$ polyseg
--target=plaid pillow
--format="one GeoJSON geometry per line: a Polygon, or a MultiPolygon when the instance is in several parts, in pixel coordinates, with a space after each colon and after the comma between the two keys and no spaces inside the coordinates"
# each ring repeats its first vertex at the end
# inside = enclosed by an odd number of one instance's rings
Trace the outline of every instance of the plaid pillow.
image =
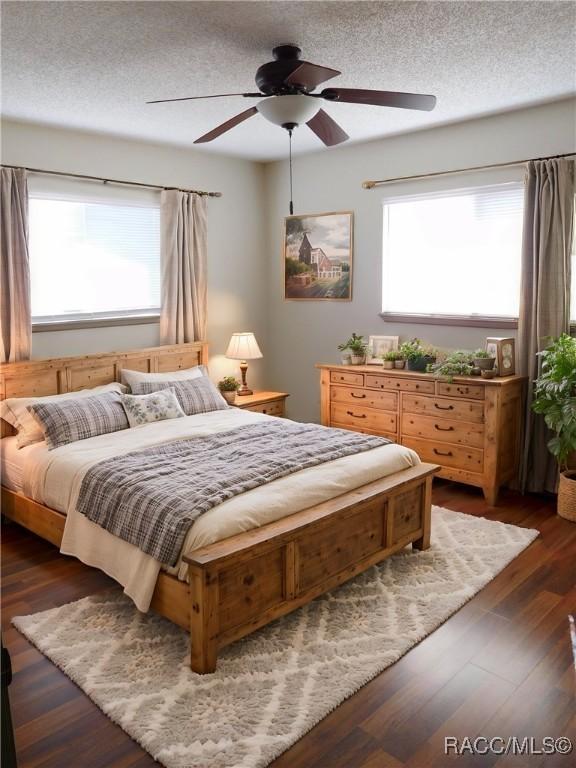
{"type": "Polygon", "coordinates": [[[49,450],[80,440],[129,428],[129,423],[118,393],[112,392],[96,396],[75,399],[59,402],[49,402],[29,406],[28,410],[36,420],[44,434],[49,450]]]}
{"type": "Polygon", "coordinates": [[[195,379],[178,381],[162,382],[143,382],[135,383],[132,387],[133,394],[147,394],[164,389],[171,388],[175,391],[176,396],[186,415],[194,415],[229,408],[225,400],[210,379],[204,376],[195,379]]]}

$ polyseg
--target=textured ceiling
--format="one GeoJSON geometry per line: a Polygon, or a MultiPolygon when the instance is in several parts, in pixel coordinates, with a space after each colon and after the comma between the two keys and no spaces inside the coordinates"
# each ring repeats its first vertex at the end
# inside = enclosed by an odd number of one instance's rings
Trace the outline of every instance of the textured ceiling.
{"type": "MultiPolygon", "coordinates": [[[[272,46],[290,41],[299,44],[307,60],[343,71],[330,85],[432,93],[438,97],[438,107],[431,114],[358,105],[330,104],[325,108],[356,142],[567,96],[576,91],[576,2],[299,2],[287,0],[272,2],[2,2],[2,113],[8,117],[190,146],[195,138],[254,103],[252,99],[234,98],[146,106],[146,99],[253,90],[257,66],[271,59],[272,46]]],[[[257,115],[202,149],[263,160],[286,156],[287,134],[257,115]]],[[[306,127],[295,131],[294,152],[306,152],[323,147],[306,127]]]]}

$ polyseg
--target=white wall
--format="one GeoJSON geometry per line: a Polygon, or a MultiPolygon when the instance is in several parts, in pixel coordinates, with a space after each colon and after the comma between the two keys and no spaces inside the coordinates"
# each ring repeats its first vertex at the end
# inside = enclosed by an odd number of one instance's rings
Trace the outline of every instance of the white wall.
{"type": "MultiPolygon", "coordinates": [[[[378,317],[381,310],[382,202],[385,187],[365,191],[361,185],[364,180],[417,174],[552,155],[572,151],[576,148],[575,100],[570,100],[362,144],[296,157],[293,165],[295,213],[308,213],[352,210],[354,214],[354,258],[353,297],[351,302],[283,301],[282,222],[288,211],[288,169],[286,161],[271,163],[266,167],[267,235],[267,255],[269,262],[269,299],[268,304],[271,386],[290,392],[289,415],[304,420],[317,420],[319,416],[318,372],[314,368],[315,362],[338,362],[337,345],[354,331],[363,334],[399,335],[401,339],[416,336],[442,348],[474,348],[482,345],[487,335],[511,335],[509,330],[389,323],[378,317]]],[[[394,187],[394,192],[423,189],[424,182],[413,182],[394,187]]],[[[520,170],[493,173],[490,179],[518,178],[520,170]]],[[[471,176],[461,187],[474,182],[471,176]]]]}
{"type": "MultiPolygon", "coordinates": [[[[125,180],[222,192],[224,197],[208,200],[208,340],[212,357],[210,370],[215,377],[236,372],[235,363],[222,357],[232,331],[254,330],[265,356],[269,350],[267,328],[265,245],[263,236],[263,166],[252,162],[196,152],[192,150],[30,124],[2,121],[2,163],[114,178],[125,180]]],[[[33,358],[42,358],[153,346],[159,343],[158,324],[152,324],[33,334],[33,358]]],[[[265,359],[250,364],[251,383],[264,387],[266,383],[264,368],[265,359]]]]}

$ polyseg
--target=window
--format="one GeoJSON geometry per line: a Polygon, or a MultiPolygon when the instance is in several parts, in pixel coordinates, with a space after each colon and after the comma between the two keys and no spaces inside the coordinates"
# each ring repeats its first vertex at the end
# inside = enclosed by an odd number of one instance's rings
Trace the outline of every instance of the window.
{"type": "Polygon", "coordinates": [[[29,217],[32,317],[35,324],[93,320],[144,315],[158,315],[160,306],[160,242],[159,199],[156,193],[101,188],[89,183],[55,183],[44,181],[30,184],[29,217]]]}
{"type": "Polygon", "coordinates": [[[427,322],[454,319],[460,324],[502,324],[518,318],[519,305],[523,200],[524,189],[521,181],[387,199],[384,203],[383,260],[383,316],[389,319],[409,316],[412,321],[422,317],[427,322]]]}

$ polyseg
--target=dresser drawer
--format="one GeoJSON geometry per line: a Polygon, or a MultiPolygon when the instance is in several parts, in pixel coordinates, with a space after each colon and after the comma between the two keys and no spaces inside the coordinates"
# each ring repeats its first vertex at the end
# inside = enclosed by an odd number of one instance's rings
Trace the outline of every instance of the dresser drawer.
{"type": "Polygon", "coordinates": [[[333,403],[343,403],[384,410],[396,411],[398,406],[398,396],[395,392],[371,391],[364,389],[334,386],[330,388],[330,398],[333,403]]]}
{"type": "Polygon", "coordinates": [[[433,394],[435,390],[435,385],[433,381],[406,379],[382,375],[378,375],[366,374],[366,386],[371,388],[412,392],[419,392],[433,394]]]}
{"type": "Polygon", "coordinates": [[[257,412],[273,416],[284,416],[284,402],[279,400],[247,406],[243,409],[248,411],[257,412]]]}
{"type": "Polygon", "coordinates": [[[420,396],[407,394],[403,396],[402,404],[403,412],[407,412],[434,416],[438,418],[454,419],[481,423],[484,419],[484,404],[460,400],[435,397],[420,396]]]}
{"type": "Polygon", "coordinates": [[[430,440],[420,439],[406,436],[402,438],[402,444],[416,451],[424,462],[436,463],[446,467],[456,468],[476,473],[483,473],[483,451],[479,449],[441,443],[430,440]]]}
{"type": "Polygon", "coordinates": [[[330,381],[333,383],[339,383],[360,386],[364,386],[364,374],[360,373],[334,371],[330,371],[330,381]]]}
{"type": "Polygon", "coordinates": [[[358,405],[331,403],[331,422],[356,426],[363,427],[388,433],[396,433],[397,429],[397,417],[395,413],[390,413],[369,408],[358,405]]]}
{"type": "Polygon", "coordinates": [[[482,448],[484,443],[484,425],[480,423],[465,422],[452,419],[440,418],[418,414],[403,413],[401,425],[402,435],[407,436],[428,439],[438,442],[452,443],[477,448],[482,448]]]}
{"type": "Polygon", "coordinates": [[[384,430],[364,427],[362,427],[356,424],[350,424],[334,422],[330,422],[330,426],[334,428],[343,429],[365,434],[369,434],[387,438],[393,442],[397,442],[397,434],[394,432],[388,432],[384,430]]]}
{"type": "Polygon", "coordinates": [[[444,396],[459,397],[482,400],[484,399],[485,388],[481,385],[453,384],[442,382],[436,382],[436,394],[444,396]]]}

